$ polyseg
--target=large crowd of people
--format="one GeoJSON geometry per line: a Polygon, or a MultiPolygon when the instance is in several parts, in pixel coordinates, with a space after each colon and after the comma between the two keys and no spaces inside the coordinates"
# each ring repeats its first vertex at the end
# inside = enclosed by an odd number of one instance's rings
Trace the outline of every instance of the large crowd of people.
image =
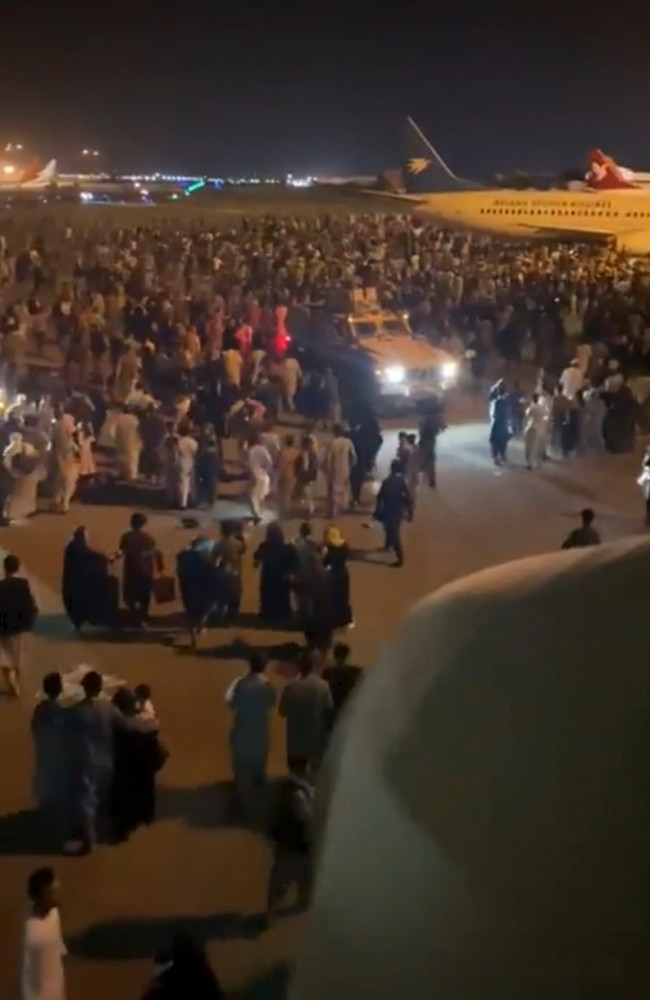
{"type": "MultiPolygon", "coordinates": [[[[287,788],[269,832],[273,845],[267,919],[290,884],[298,885],[300,904],[307,903],[310,882],[309,821],[313,783],[333,722],[359,674],[340,632],[354,626],[348,546],[339,518],[349,511],[371,512],[384,529],[383,548],[403,566],[402,524],[413,517],[419,488],[436,488],[436,442],[446,423],[442,404],[421,419],[418,434],[402,434],[387,477],[374,489],[367,489],[382,441],[381,427],[370,407],[343,397],[334,370],[304,371],[292,348],[331,293],[373,287],[383,307],[407,311],[414,331],[469,361],[476,386],[482,386],[498,355],[505,375],[489,389],[489,445],[496,464],[507,463],[509,440],[522,436],[527,467],[534,469],[550,455],[567,458],[584,450],[631,450],[644,396],[638,384],[650,373],[650,276],[639,263],[612,249],[572,245],[516,247],[442,231],[401,217],[374,216],[243,219],[238,230],[199,225],[57,227],[49,220],[31,234],[9,229],[0,239],[0,357],[3,368],[0,487],[5,522],[31,514],[45,494],[52,509],[65,515],[76,495],[108,488],[113,477],[133,488],[131,506],[140,506],[143,488],[160,492],[167,506],[182,510],[213,507],[225,482],[240,479],[252,522],[268,521],[263,539],[249,555],[259,575],[259,619],[269,627],[300,630],[305,644],[296,658],[296,676],[277,697],[258,655],[226,694],[233,720],[230,743],[236,806],[255,824],[266,777],[270,713],[277,708],[287,722],[287,788]],[[322,476],[326,531],[317,538],[311,522],[320,498],[314,486],[322,476]],[[301,520],[296,537],[288,537],[287,518],[301,520]],[[524,376],[536,370],[533,393],[524,376]]],[[[110,701],[102,697],[102,677],[90,670],[83,680],[83,699],[64,707],[60,675],[48,674],[32,722],[36,761],[35,794],[49,834],[64,849],[85,854],[103,837],[119,840],[155,818],[155,779],[167,756],[149,689],[119,690],[110,701]]],[[[144,515],[137,513],[111,553],[97,550],[83,527],[76,529],[63,556],[63,603],[73,626],[136,630],[148,627],[151,602],[168,603],[179,593],[192,646],[204,629],[238,621],[247,539],[242,522],[224,522],[217,540],[197,534],[167,568],[144,515]]],[[[9,689],[18,693],[22,663],[21,636],[32,628],[39,611],[11,555],[0,588],[3,615],[0,638],[9,689]]],[[[60,948],[54,872],[41,868],[32,878],[23,980],[45,948],[60,948]],[[53,925],[39,937],[34,919],[53,925]]],[[[167,968],[206,973],[204,954],[181,934],[167,968]]],[[[570,544],[593,544],[593,529],[581,536],[570,544]]]]}

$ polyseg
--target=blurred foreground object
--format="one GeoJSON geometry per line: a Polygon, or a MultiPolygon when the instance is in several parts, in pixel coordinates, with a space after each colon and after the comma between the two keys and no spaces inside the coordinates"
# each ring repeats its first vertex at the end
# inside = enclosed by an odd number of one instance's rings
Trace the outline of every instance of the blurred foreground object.
{"type": "Polygon", "coordinates": [[[546,997],[634,998],[647,994],[649,974],[646,956],[650,908],[648,885],[650,806],[650,664],[645,649],[650,543],[630,540],[607,546],[539,557],[496,568],[457,582],[421,603],[366,679],[342,724],[323,775],[318,873],[307,935],[298,960],[290,1000],[395,1000],[465,1000],[546,997]]]}

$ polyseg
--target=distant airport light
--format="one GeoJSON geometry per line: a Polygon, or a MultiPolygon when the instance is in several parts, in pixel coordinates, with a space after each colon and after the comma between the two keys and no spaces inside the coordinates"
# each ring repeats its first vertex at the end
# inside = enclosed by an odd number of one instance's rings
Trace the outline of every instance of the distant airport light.
{"type": "Polygon", "coordinates": [[[8,175],[10,175],[14,173],[16,168],[12,165],[5,165],[3,168],[3,172],[8,175]]]}

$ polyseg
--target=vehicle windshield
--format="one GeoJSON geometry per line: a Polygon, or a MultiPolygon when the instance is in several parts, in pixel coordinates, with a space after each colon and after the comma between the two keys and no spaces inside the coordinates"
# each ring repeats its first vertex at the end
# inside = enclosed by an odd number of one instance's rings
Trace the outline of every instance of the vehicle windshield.
{"type": "Polygon", "coordinates": [[[381,331],[378,323],[374,321],[366,321],[352,320],[352,328],[355,335],[360,338],[367,337],[377,337],[381,331]]]}
{"type": "Polygon", "coordinates": [[[405,322],[399,318],[390,318],[382,321],[382,328],[383,332],[392,336],[410,336],[410,332],[405,322]]]}

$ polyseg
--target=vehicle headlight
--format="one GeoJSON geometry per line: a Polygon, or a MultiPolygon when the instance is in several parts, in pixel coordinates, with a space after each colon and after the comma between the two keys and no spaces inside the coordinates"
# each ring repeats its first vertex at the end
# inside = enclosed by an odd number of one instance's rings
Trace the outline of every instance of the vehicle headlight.
{"type": "Polygon", "coordinates": [[[453,361],[442,364],[441,369],[441,376],[444,381],[452,381],[458,376],[458,363],[453,361]]]}
{"type": "Polygon", "coordinates": [[[395,365],[384,369],[383,373],[383,377],[389,384],[400,384],[406,379],[406,369],[402,366],[395,365]]]}

